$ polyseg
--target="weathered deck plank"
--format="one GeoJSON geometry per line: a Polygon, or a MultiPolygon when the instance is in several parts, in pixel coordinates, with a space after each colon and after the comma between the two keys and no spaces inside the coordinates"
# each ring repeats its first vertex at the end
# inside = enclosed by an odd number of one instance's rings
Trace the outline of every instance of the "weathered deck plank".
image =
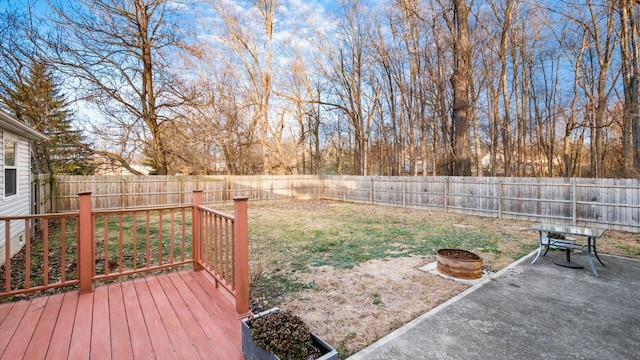
{"type": "Polygon", "coordinates": [[[214,346],[211,345],[208,338],[191,312],[181,295],[176,289],[170,281],[164,282],[161,285],[167,295],[167,298],[170,304],[173,308],[180,324],[182,324],[191,341],[200,358],[205,359],[213,359],[220,358],[218,353],[214,346]]]}
{"type": "Polygon", "coordinates": [[[14,303],[5,304],[8,305],[0,307],[0,323],[1,325],[7,315],[11,310],[13,306],[14,303]]]}
{"type": "MultiPolygon", "coordinates": [[[[89,358],[91,346],[91,335],[93,311],[93,293],[79,294],[76,311],[68,357],[70,359],[85,359],[89,358]]],[[[66,316],[69,314],[62,314],[62,316],[66,316]]]]}
{"type": "Polygon", "coordinates": [[[141,359],[150,354],[154,354],[154,352],[149,334],[144,322],[144,318],[133,282],[121,283],[123,298],[128,300],[124,303],[127,320],[127,325],[130,335],[130,345],[132,349],[134,358],[141,359]]]}
{"type": "Polygon", "coordinates": [[[29,344],[24,356],[25,359],[44,359],[46,355],[53,331],[55,327],[58,314],[64,298],[64,294],[57,294],[49,297],[40,319],[33,334],[33,339],[38,341],[31,341],[29,344]]]}
{"type": "Polygon", "coordinates": [[[5,352],[9,358],[18,359],[24,358],[24,354],[32,338],[33,334],[47,302],[48,298],[37,298],[30,302],[29,306],[21,320],[6,349],[5,352]]]}
{"type": "Polygon", "coordinates": [[[18,302],[12,307],[11,311],[0,325],[2,330],[1,332],[3,335],[0,339],[0,353],[4,353],[7,347],[18,327],[21,321],[23,316],[29,307],[29,302],[18,302]]]}
{"type": "Polygon", "coordinates": [[[161,320],[172,344],[174,344],[174,349],[178,359],[193,359],[197,358],[197,355],[191,344],[190,340],[183,326],[178,319],[173,309],[170,304],[164,291],[159,284],[156,278],[147,278],[146,281],[161,320]],[[190,346],[185,346],[187,344],[190,346]]]}
{"type": "Polygon", "coordinates": [[[233,305],[225,295],[215,287],[206,274],[198,272],[183,271],[98,287],[91,293],[79,295],[77,291],[0,305],[0,359],[30,358],[29,359],[178,359],[186,358],[219,359],[242,359],[240,321],[235,318],[233,305]]]}
{"type": "Polygon", "coordinates": [[[109,314],[108,287],[106,286],[102,286],[95,289],[94,293],[93,314],[91,334],[90,359],[107,359],[111,358],[111,343],[110,330],[111,326],[109,314]]]}
{"type": "Polygon", "coordinates": [[[149,334],[156,359],[176,359],[171,341],[163,324],[160,316],[154,302],[150,291],[145,280],[143,279],[136,279],[134,282],[135,287],[138,298],[147,329],[149,334]]]}
{"type": "Polygon", "coordinates": [[[112,343],[119,345],[111,348],[111,354],[114,359],[119,359],[126,360],[133,359],[132,341],[131,341],[129,328],[127,320],[127,313],[125,307],[121,284],[119,283],[108,285],[109,317],[110,315],[110,334],[112,343]]]}
{"type": "Polygon", "coordinates": [[[46,359],[66,359],[68,356],[69,348],[73,331],[73,326],[75,322],[75,317],[79,294],[75,291],[64,293],[64,298],[61,307],[57,316],[57,320],[55,326],[47,352],[46,359]]]}

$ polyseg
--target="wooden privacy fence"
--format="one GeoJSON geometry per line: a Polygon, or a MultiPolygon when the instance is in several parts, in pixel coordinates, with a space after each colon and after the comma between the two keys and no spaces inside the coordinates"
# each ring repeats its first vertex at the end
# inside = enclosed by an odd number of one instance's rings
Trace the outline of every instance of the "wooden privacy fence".
{"type": "Polygon", "coordinates": [[[249,282],[247,197],[233,197],[234,215],[229,215],[202,206],[202,191],[193,191],[193,203],[176,206],[161,206],[131,209],[106,210],[92,209],[92,192],[83,192],[78,195],[79,211],[54,214],[7,217],[0,217],[0,223],[5,229],[5,252],[0,255],[4,261],[0,269],[0,297],[45,290],[65,286],[79,286],[80,292],[92,292],[94,281],[166,268],[192,264],[196,270],[204,269],[236,299],[236,312],[240,317],[249,314],[249,282]],[[12,256],[10,236],[10,228],[18,223],[25,224],[24,243],[20,252],[12,256]]]}
{"type": "Polygon", "coordinates": [[[51,196],[45,200],[51,202],[56,212],[77,210],[77,200],[73,193],[87,190],[94,192],[93,208],[104,209],[134,208],[144,206],[179,206],[189,201],[190,188],[203,188],[203,204],[224,204],[235,196],[245,196],[252,200],[264,201],[288,199],[325,199],[383,205],[439,209],[446,212],[454,212],[502,218],[509,218],[569,224],[601,226],[610,229],[636,232],[640,230],[640,184],[638,179],[528,178],[466,177],[420,177],[330,176],[295,175],[291,176],[180,176],[116,177],[56,176],[55,181],[55,191],[47,192],[51,196]]]}
{"type": "Polygon", "coordinates": [[[319,198],[318,190],[322,188],[321,179],[315,176],[81,176],[57,175],[52,182],[46,175],[35,178],[33,189],[39,189],[34,205],[34,213],[75,211],[79,208],[77,194],[84,191],[92,192],[93,207],[97,209],[118,209],[157,206],[178,206],[191,203],[191,189],[203,189],[202,203],[206,205],[226,205],[236,196],[245,196],[252,200],[269,201],[296,198],[319,198]],[[53,186],[53,191],[49,190],[53,186]]]}
{"type": "Polygon", "coordinates": [[[508,218],[566,224],[589,225],[634,232],[640,230],[640,185],[637,179],[529,178],[461,177],[373,177],[332,176],[324,178],[323,198],[345,201],[417,208],[439,208],[446,212],[454,212],[502,218],[508,218]]]}

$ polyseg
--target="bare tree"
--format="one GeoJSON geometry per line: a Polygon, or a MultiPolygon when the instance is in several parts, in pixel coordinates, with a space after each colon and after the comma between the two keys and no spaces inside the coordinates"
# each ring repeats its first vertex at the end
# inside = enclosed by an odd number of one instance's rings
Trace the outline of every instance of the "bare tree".
{"type": "Polygon", "coordinates": [[[103,129],[109,129],[122,145],[121,151],[114,151],[113,144],[99,153],[104,156],[118,161],[136,173],[128,164],[130,160],[126,154],[133,154],[132,149],[141,148],[158,175],[169,173],[165,128],[173,121],[170,110],[179,104],[181,100],[172,93],[174,79],[169,70],[174,69],[177,61],[175,55],[183,46],[179,8],[167,0],[90,0],[79,0],[75,2],[48,0],[52,14],[48,21],[53,30],[46,42],[51,62],[58,71],[69,77],[69,85],[76,88],[78,97],[94,104],[103,117],[94,128],[99,135],[108,135],[103,129]]]}
{"type": "Polygon", "coordinates": [[[469,19],[469,7],[465,0],[453,0],[453,18],[449,24],[451,33],[453,34],[454,72],[450,79],[453,90],[453,107],[452,111],[453,127],[453,154],[452,175],[457,176],[469,176],[471,173],[471,161],[472,159],[470,137],[470,117],[471,113],[470,104],[470,96],[469,92],[471,77],[471,54],[472,50],[471,46],[468,19],[469,19]]]}
{"type": "Polygon", "coordinates": [[[607,110],[609,97],[615,87],[615,83],[610,77],[614,71],[611,67],[619,33],[619,28],[615,27],[614,10],[611,6],[601,6],[602,4],[588,0],[585,4],[564,9],[564,16],[577,26],[580,31],[584,31],[587,47],[583,54],[584,60],[581,68],[584,72],[575,75],[580,79],[579,83],[587,102],[591,147],[590,151],[591,165],[591,175],[595,177],[604,177],[604,130],[608,125],[605,115],[607,110]]]}
{"type": "Polygon", "coordinates": [[[622,74],[623,80],[624,102],[622,139],[623,149],[623,166],[625,176],[631,176],[640,172],[640,95],[638,87],[640,80],[640,59],[638,19],[639,14],[637,1],[627,0],[619,0],[618,9],[621,23],[620,36],[620,43],[622,74]]]}
{"type": "Polygon", "coordinates": [[[368,23],[371,19],[367,17],[359,0],[351,0],[340,3],[345,13],[345,18],[339,20],[339,29],[334,42],[321,44],[326,65],[324,75],[332,86],[330,100],[322,103],[342,112],[348,120],[351,132],[347,136],[352,138],[353,145],[352,162],[352,173],[358,175],[367,175],[369,170],[368,152],[372,121],[381,91],[381,87],[375,74],[372,70],[373,50],[371,46],[368,23]]]}

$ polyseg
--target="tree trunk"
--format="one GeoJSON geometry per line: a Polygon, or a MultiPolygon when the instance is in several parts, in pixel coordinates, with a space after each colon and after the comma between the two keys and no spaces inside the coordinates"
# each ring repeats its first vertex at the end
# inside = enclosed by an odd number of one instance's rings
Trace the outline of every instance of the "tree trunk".
{"type": "Polygon", "coordinates": [[[457,176],[471,176],[471,159],[470,132],[469,134],[470,122],[469,85],[470,81],[471,57],[471,50],[469,29],[468,22],[468,7],[465,0],[454,0],[455,31],[454,46],[454,51],[455,65],[454,72],[450,79],[453,90],[453,148],[454,156],[453,171],[452,175],[457,176]]]}

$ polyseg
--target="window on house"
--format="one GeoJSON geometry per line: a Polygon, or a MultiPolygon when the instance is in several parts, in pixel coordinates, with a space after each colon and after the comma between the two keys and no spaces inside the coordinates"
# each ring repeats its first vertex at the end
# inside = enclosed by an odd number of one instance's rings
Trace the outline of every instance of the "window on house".
{"type": "Polygon", "coordinates": [[[17,163],[16,159],[17,153],[17,145],[16,141],[9,139],[4,139],[4,177],[5,181],[4,185],[5,191],[5,196],[17,195],[17,163]]]}

